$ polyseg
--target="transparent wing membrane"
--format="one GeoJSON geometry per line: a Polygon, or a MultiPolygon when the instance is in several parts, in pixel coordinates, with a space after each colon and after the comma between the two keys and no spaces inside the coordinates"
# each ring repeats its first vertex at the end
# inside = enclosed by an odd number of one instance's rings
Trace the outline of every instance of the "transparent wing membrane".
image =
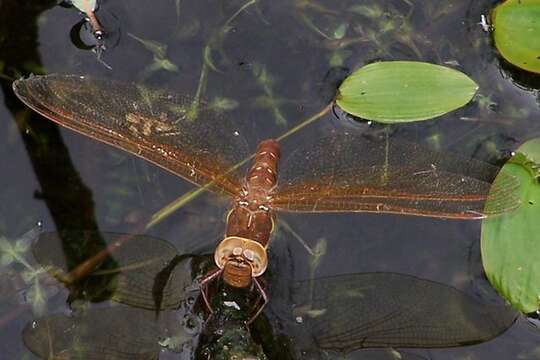
{"type": "Polygon", "coordinates": [[[357,349],[371,347],[421,347],[426,348],[459,346],[486,341],[498,335],[511,326],[517,315],[512,309],[500,305],[484,304],[453,288],[433,282],[395,273],[361,273],[316,279],[312,282],[303,282],[299,284],[293,297],[295,308],[294,315],[302,318],[302,328],[311,333],[318,347],[322,349],[349,352],[357,349]]]}
{"type": "Polygon", "coordinates": [[[237,134],[233,123],[222,118],[205,105],[201,105],[197,117],[190,116],[191,97],[167,94],[163,91],[150,89],[140,86],[84,76],[64,75],[35,76],[14,82],[14,91],[22,101],[37,112],[63,126],[97,140],[111,145],[141,157],[197,185],[203,185],[213,182],[212,190],[235,195],[239,193],[241,176],[229,169],[248,155],[247,146],[243,138],[237,134]]]}
{"type": "MultiPolygon", "coordinates": [[[[344,133],[321,139],[309,147],[297,149],[284,166],[280,176],[280,186],[271,204],[275,210],[303,212],[377,212],[449,218],[472,219],[496,215],[512,210],[520,204],[515,192],[518,185],[516,178],[503,174],[492,187],[498,168],[467,158],[432,152],[417,145],[394,140],[382,140],[344,133]]],[[[80,76],[48,75],[19,80],[14,83],[14,91],[26,104],[41,114],[66,127],[144,158],[197,185],[208,185],[215,192],[236,196],[241,190],[242,176],[232,167],[247,157],[247,147],[242,137],[237,135],[234,125],[202,104],[196,119],[190,111],[191,98],[148,89],[140,86],[80,76]]]]}
{"type": "Polygon", "coordinates": [[[519,184],[514,177],[502,175],[494,186],[491,185],[499,169],[483,162],[447,154],[433,152],[414,144],[391,139],[387,141],[359,135],[344,134],[321,139],[311,146],[297,149],[286,162],[281,171],[280,184],[272,204],[275,210],[302,212],[368,212],[401,214],[448,218],[473,219],[500,214],[516,208],[520,203],[515,191],[519,184]]]}

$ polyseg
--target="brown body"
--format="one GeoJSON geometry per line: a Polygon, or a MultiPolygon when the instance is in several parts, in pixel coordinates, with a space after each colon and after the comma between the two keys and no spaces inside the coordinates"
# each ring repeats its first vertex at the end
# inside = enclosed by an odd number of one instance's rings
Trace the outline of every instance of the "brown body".
{"type": "Polygon", "coordinates": [[[277,183],[278,165],[280,154],[279,144],[274,140],[264,140],[258,145],[254,161],[246,176],[246,181],[241,193],[234,201],[234,205],[228,216],[225,238],[216,249],[215,254],[216,263],[223,271],[223,278],[229,285],[237,287],[246,287],[250,285],[252,277],[262,276],[267,265],[266,249],[273,226],[273,215],[271,209],[272,195],[277,183]]]}

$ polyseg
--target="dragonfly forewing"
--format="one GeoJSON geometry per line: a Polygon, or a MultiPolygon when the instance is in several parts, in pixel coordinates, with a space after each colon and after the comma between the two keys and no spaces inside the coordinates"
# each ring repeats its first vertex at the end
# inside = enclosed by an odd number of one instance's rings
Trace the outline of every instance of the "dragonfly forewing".
{"type": "Polygon", "coordinates": [[[109,80],[73,75],[47,75],[35,76],[15,81],[13,87],[16,94],[24,103],[42,115],[65,127],[143,158],[197,185],[203,186],[211,183],[210,189],[216,192],[237,195],[240,190],[241,176],[232,167],[248,155],[247,146],[234,123],[223,118],[206,105],[202,104],[195,119],[190,114],[191,97],[169,94],[161,90],[150,89],[139,85],[122,83],[109,80]]]}

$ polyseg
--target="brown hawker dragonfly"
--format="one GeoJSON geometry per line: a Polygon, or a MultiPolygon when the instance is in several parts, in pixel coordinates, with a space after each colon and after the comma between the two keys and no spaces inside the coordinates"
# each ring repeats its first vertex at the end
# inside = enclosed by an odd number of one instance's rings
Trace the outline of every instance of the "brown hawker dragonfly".
{"type": "Polygon", "coordinates": [[[233,124],[217,116],[211,107],[203,107],[195,120],[189,116],[190,99],[160,91],[151,91],[143,87],[82,76],[47,75],[32,77],[14,82],[14,91],[23,102],[39,113],[63,126],[141,157],[199,186],[203,186],[216,193],[230,197],[232,202],[224,238],[217,247],[214,255],[217,269],[206,277],[202,286],[221,275],[228,285],[241,288],[255,285],[266,303],[266,296],[257,278],[264,273],[268,262],[266,252],[274,221],[274,212],[364,212],[387,213],[455,219],[478,219],[506,212],[517,207],[520,203],[513,193],[518,184],[513,177],[498,177],[495,184],[491,184],[499,169],[478,161],[432,152],[413,144],[395,141],[383,141],[360,135],[342,134],[320,139],[310,147],[297,149],[279,171],[280,145],[274,140],[264,140],[258,145],[252,164],[245,177],[235,166],[248,156],[247,149],[233,124]]]}

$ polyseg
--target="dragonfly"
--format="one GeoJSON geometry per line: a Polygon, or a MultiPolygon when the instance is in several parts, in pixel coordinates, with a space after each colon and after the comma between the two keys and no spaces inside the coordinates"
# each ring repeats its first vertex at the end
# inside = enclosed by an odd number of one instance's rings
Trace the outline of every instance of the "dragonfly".
{"type": "Polygon", "coordinates": [[[253,319],[258,315],[268,301],[264,287],[258,279],[266,270],[268,263],[267,249],[274,226],[276,213],[367,212],[422,216],[453,219],[477,219],[502,214],[516,208],[520,204],[515,192],[518,185],[516,178],[502,174],[493,182],[499,169],[483,162],[454,155],[433,152],[419,146],[402,141],[373,138],[362,134],[342,133],[322,138],[295,150],[278,170],[281,155],[279,143],[271,138],[260,142],[245,176],[239,165],[250,158],[246,143],[234,123],[222,117],[209,105],[202,104],[195,119],[190,112],[192,98],[136,85],[78,75],[46,75],[17,80],[12,84],[16,95],[28,106],[45,117],[69,129],[134,154],[163,168],[194,184],[231,200],[224,237],[214,252],[216,266],[201,283],[206,304],[211,309],[206,293],[210,283],[219,277],[232,287],[256,289],[264,301],[253,319]]]}
{"type": "MultiPolygon", "coordinates": [[[[202,359],[234,358],[273,359],[313,359],[328,351],[342,359],[343,354],[373,348],[402,347],[433,348],[469,345],[489,340],[501,334],[513,324],[518,314],[509,307],[477,298],[443,284],[402,274],[385,272],[348,274],[283,283],[287,288],[277,290],[272,302],[285,301],[276,306],[272,319],[280,324],[264,339],[276,339],[282,335],[291,341],[278,341],[263,348],[252,337],[246,323],[251,315],[248,310],[253,299],[247,289],[226,287],[213,300],[214,316],[205,321],[193,305],[193,296],[213,260],[211,255],[203,257],[179,254],[175,247],[167,241],[145,235],[133,235],[133,239],[115,252],[116,269],[95,269],[88,277],[97,278],[114,274],[110,300],[124,305],[93,308],[68,314],[53,314],[32,320],[23,331],[24,344],[40,358],[125,359],[157,359],[163,348],[177,351],[185,346],[202,359]],[[162,310],[158,318],[153,310],[158,308],[162,310]],[[232,297],[230,289],[241,291],[232,297]],[[272,349],[282,349],[279,354],[272,353],[272,349]],[[291,348],[283,349],[289,342],[291,348]]],[[[64,236],[102,237],[107,243],[113,243],[124,234],[88,232],[64,234],[46,232],[31,246],[35,260],[57,278],[70,271],[62,245],[64,236]]],[[[252,326],[263,324],[266,333],[270,327],[262,315],[252,326]]]]}

